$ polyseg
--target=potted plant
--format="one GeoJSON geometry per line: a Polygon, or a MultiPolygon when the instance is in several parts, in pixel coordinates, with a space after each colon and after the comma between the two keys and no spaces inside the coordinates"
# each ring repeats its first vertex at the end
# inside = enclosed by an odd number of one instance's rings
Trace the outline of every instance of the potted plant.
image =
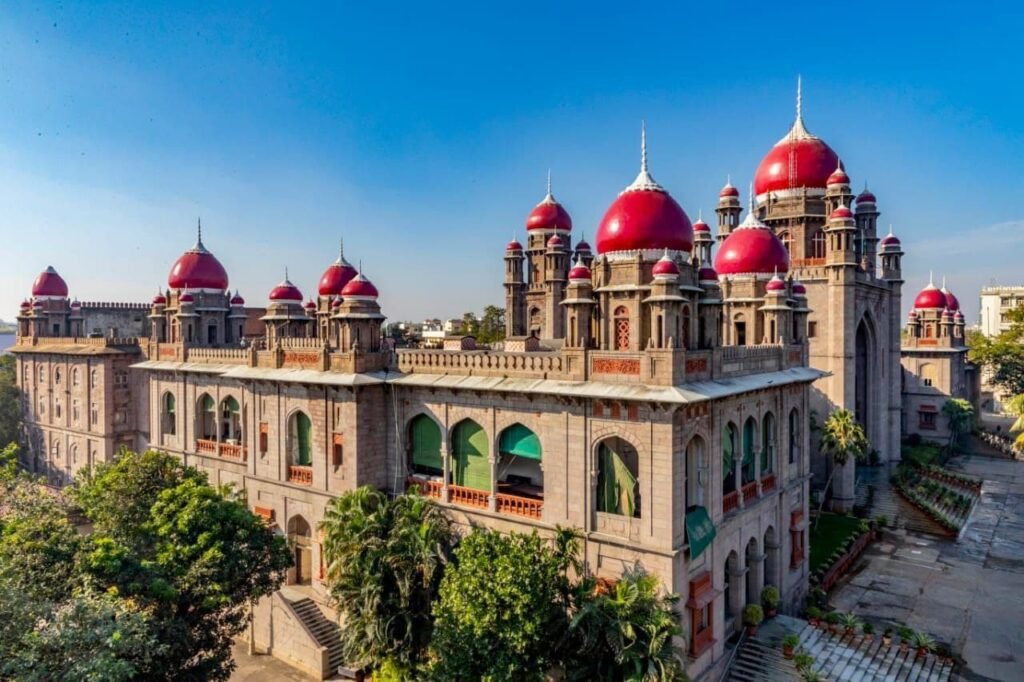
{"type": "Polygon", "coordinates": [[[869,622],[864,622],[862,625],[862,630],[863,636],[865,640],[869,640],[873,638],[874,630],[874,626],[869,622]]]}
{"type": "Polygon", "coordinates": [[[884,630],[882,637],[883,645],[886,647],[891,647],[893,630],[890,626],[884,630]]]}
{"type": "Polygon", "coordinates": [[[810,669],[814,662],[813,657],[805,651],[801,650],[793,656],[793,661],[798,671],[802,672],[810,669]]]}
{"type": "Polygon", "coordinates": [[[802,682],[826,682],[826,679],[822,673],[809,668],[807,668],[801,672],[801,678],[802,682]]]}
{"type": "Polygon", "coordinates": [[[914,631],[905,625],[898,628],[897,633],[900,639],[900,643],[899,646],[901,651],[906,651],[909,645],[909,641],[914,631]]]}
{"type": "Polygon", "coordinates": [[[789,633],[782,638],[782,647],[784,658],[791,659],[794,657],[794,652],[799,643],[799,636],[794,633],[789,633]]]}
{"type": "Polygon", "coordinates": [[[821,609],[816,606],[809,606],[806,610],[806,616],[810,624],[815,627],[819,626],[823,615],[821,609]]]}
{"type": "Polygon", "coordinates": [[[840,623],[844,629],[846,635],[851,636],[855,633],[860,623],[860,621],[854,613],[845,613],[840,618],[840,623]]]}
{"type": "Polygon", "coordinates": [[[746,627],[748,636],[752,636],[756,634],[758,627],[764,620],[764,613],[762,607],[758,604],[749,604],[744,608],[743,615],[743,623],[746,627]]]}
{"type": "Polygon", "coordinates": [[[936,642],[931,636],[926,633],[918,631],[914,631],[910,638],[910,646],[917,650],[917,657],[922,657],[935,650],[936,646],[936,642]]]}
{"type": "Polygon", "coordinates": [[[833,611],[826,614],[824,618],[825,622],[829,625],[829,629],[833,634],[837,634],[839,630],[841,619],[841,615],[837,612],[833,611]]]}
{"type": "Polygon", "coordinates": [[[761,601],[767,618],[771,618],[777,615],[777,611],[780,600],[780,594],[778,588],[772,585],[768,585],[761,591],[761,601]]]}

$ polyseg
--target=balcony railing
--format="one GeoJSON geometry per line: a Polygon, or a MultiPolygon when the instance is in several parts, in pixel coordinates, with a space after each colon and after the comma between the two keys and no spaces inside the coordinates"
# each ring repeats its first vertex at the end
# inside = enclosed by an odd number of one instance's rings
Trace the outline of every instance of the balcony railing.
{"type": "Polygon", "coordinates": [[[768,473],[761,478],[761,494],[763,495],[775,490],[777,483],[776,473],[768,473]]]}
{"type": "Polygon", "coordinates": [[[234,444],[222,443],[219,447],[221,456],[230,459],[234,459],[243,462],[247,460],[247,449],[240,445],[234,444]]]}
{"type": "Polygon", "coordinates": [[[737,509],[739,504],[739,495],[738,491],[734,491],[727,493],[723,496],[722,508],[723,514],[727,514],[737,509]]]}
{"type": "Polygon", "coordinates": [[[437,499],[442,499],[443,493],[443,486],[442,482],[425,479],[413,476],[407,477],[407,488],[417,487],[422,495],[437,499]]]}
{"type": "Polygon", "coordinates": [[[497,502],[497,511],[500,513],[506,513],[540,520],[542,516],[543,500],[536,499],[501,493],[496,494],[497,502]]]}
{"type": "Polygon", "coordinates": [[[293,465],[289,466],[288,477],[289,482],[301,485],[312,485],[313,474],[311,466],[293,465]]]}
{"type": "Polygon", "coordinates": [[[203,439],[197,439],[196,444],[196,452],[204,454],[216,454],[217,450],[217,444],[215,440],[203,439]]]}
{"type": "Polygon", "coordinates": [[[455,504],[486,509],[489,505],[490,492],[479,490],[456,485],[448,485],[450,501],[455,504]]]}
{"type": "Polygon", "coordinates": [[[758,497],[758,486],[756,481],[753,481],[742,486],[741,491],[742,491],[744,503],[754,500],[758,497]]]}

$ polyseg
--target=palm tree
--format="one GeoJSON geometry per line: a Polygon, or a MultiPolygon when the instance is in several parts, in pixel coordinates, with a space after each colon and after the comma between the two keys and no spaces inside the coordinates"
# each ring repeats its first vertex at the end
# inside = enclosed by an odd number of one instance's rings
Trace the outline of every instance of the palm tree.
{"type": "Polygon", "coordinates": [[[1005,407],[1006,412],[1017,417],[1010,429],[1011,434],[1017,434],[1014,444],[1015,448],[1020,451],[1024,450],[1024,394],[1019,394],[1011,398],[1007,403],[1005,407]]]}
{"type": "MultiPolygon", "coordinates": [[[[832,458],[832,467],[825,488],[826,493],[829,491],[837,469],[844,466],[852,459],[856,461],[863,459],[870,448],[870,444],[862,426],[857,422],[853,413],[846,409],[839,409],[832,412],[825,421],[822,429],[821,448],[824,453],[832,458]]],[[[824,503],[824,495],[818,513],[819,522],[824,503]]]]}
{"type": "Polygon", "coordinates": [[[942,411],[947,418],[950,434],[947,450],[949,454],[952,454],[953,447],[960,437],[969,431],[972,425],[974,413],[974,409],[969,401],[962,399],[948,399],[943,406],[942,411]]]}
{"type": "Polygon", "coordinates": [[[329,592],[344,618],[341,638],[346,664],[361,668],[386,666],[412,676],[425,657],[433,631],[431,607],[438,590],[445,565],[450,558],[455,536],[450,521],[441,508],[427,498],[414,493],[400,495],[389,501],[385,494],[367,485],[332,500],[328,506],[321,526],[329,592]]]}

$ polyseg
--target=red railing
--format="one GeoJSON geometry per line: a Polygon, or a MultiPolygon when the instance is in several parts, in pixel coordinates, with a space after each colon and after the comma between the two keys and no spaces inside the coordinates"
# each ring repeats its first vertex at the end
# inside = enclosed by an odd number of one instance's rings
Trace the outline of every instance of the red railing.
{"type": "Polygon", "coordinates": [[[216,454],[217,448],[217,444],[215,440],[201,439],[196,439],[196,450],[198,453],[209,454],[216,454]]]}
{"type": "Polygon", "coordinates": [[[775,473],[769,473],[761,478],[761,494],[765,494],[774,490],[777,485],[777,479],[775,473]]]}
{"type": "Polygon", "coordinates": [[[246,461],[247,457],[247,449],[240,445],[226,444],[220,444],[220,455],[225,458],[234,459],[241,461],[246,461]]]}
{"type": "Polygon", "coordinates": [[[443,484],[439,481],[433,481],[412,476],[407,478],[407,488],[417,487],[422,495],[441,500],[443,492],[443,484]]]}
{"type": "Polygon", "coordinates": [[[541,519],[543,504],[543,500],[523,497],[501,493],[496,494],[497,502],[497,511],[501,513],[506,513],[536,519],[541,519]]]}
{"type": "Polygon", "coordinates": [[[791,259],[790,266],[791,268],[806,267],[821,266],[825,264],[826,259],[822,257],[823,258],[813,258],[791,259]]]}
{"type": "Polygon", "coordinates": [[[302,485],[312,485],[313,474],[311,466],[292,465],[294,466],[289,466],[288,478],[289,482],[302,485]]]}
{"type": "Polygon", "coordinates": [[[451,502],[460,505],[488,509],[490,492],[478,490],[455,485],[449,485],[448,487],[451,502]]]}
{"type": "Polygon", "coordinates": [[[744,503],[754,500],[758,497],[757,482],[753,481],[742,486],[741,490],[743,497],[744,503]]]}
{"type": "Polygon", "coordinates": [[[734,491],[726,494],[723,497],[722,508],[723,514],[727,514],[737,509],[739,504],[739,500],[738,491],[734,491]]]}

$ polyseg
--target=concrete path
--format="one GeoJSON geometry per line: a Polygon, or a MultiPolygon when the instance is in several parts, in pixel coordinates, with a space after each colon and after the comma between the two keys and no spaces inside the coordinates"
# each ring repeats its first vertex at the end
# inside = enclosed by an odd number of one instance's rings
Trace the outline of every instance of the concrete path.
{"type": "Polygon", "coordinates": [[[316,679],[269,655],[249,655],[247,642],[237,641],[234,647],[234,660],[238,666],[230,678],[231,682],[272,682],[283,681],[306,682],[316,679]]]}
{"type": "Polygon", "coordinates": [[[1024,680],[1024,525],[1024,462],[971,455],[955,458],[949,466],[984,479],[981,498],[959,542],[905,530],[886,533],[886,538],[867,551],[862,569],[834,593],[832,601],[837,609],[852,612],[882,628],[892,621],[929,632],[966,661],[964,679],[1009,681],[1024,680]]]}

